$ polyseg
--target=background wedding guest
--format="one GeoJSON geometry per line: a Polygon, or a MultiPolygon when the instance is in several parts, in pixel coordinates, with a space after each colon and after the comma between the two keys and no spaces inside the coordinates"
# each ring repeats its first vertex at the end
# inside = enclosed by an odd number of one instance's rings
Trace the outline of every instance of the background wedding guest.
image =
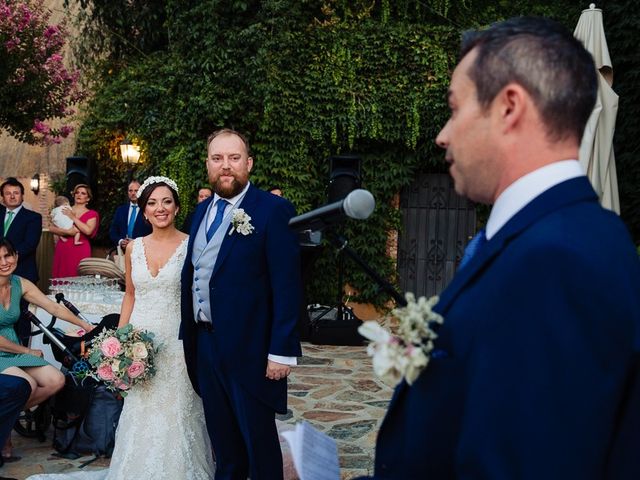
{"type": "Polygon", "coordinates": [[[73,221],[74,228],[64,229],[51,225],[49,231],[62,237],[74,237],[76,228],[81,234],[81,243],[77,244],[70,238],[71,241],[58,241],[55,246],[52,270],[52,278],[68,277],[77,275],[77,267],[81,260],[91,256],[91,240],[97,235],[99,224],[99,213],[87,207],[92,197],[91,188],[85,184],[78,184],[72,192],[74,201],[73,206],[63,212],[73,221]]]}
{"type": "MultiPolygon", "coordinates": [[[[65,381],[62,373],[43,359],[43,351],[22,346],[13,327],[20,317],[22,299],[41,308],[53,315],[90,331],[94,327],[74,315],[62,305],[54,302],[46,296],[30,281],[15,274],[20,256],[9,240],[4,239],[0,241],[0,307],[0,366],[0,373],[24,378],[30,383],[31,394],[26,404],[26,408],[39,404],[62,388],[65,381]]],[[[6,460],[11,458],[10,445],[5,445],[2,454],[6,460]]]]}
{"type": "Polygon", "coordinates": [[[280,186],[272,186],[269,190],[270,193],[277,196],[283,196],[283,192],[280,186]]]}
{"type": "Polygon", "coordinates": [[[203,187],[198,190],[197,198],[197,202],[198,204],[202,202],[208,198],[212,196],[213,193],[211,188],[207,187],[203,187]]]}
{"type": "Polygon", "coordinates": [[[640,262],[625,226],[614,213],[603,208],[577,160],[582,133],[596,101],[596,70],[591,56],[569,31],[550,20],[524,17],[497,23],[488,29],[464,35],[460,62],[453,73],[448,95],[451,116],[435,141],[445,150],[456,191],[472,200],[493,205],[487,224],[473,243],[478,246],[441,295],[436,310],[444,317],[429,363],[412,385],[399,384],[378,435],[374,478],[485,479],[640,479],[640,287],[640,262]]]}
{"type": "Polygon", "coordinates": [[[110,238],[114,246],[121,246],[123,251],[132,239],[147,235],[151,233],[151,227],[144,220],[143,215],[140,214],[137,202],[137,194],[141,184],[136,180],[132,180],[128,185],[127,196],[128,194],[128,202],[117,207],[111,225],[109,233],[110,238]]]}
{"type": "MultiPolygon", "coordinates": [[[[10,177],[0,185],[0,191],[4,205],[0,206],[0,239],[8,239],[15,247],[20,256],[15,274],[36,283],[39,278],[36,262],[36,251],[40,241],[42,230],[42,216],[38,213],[28,209],[23,205],[24,195],[24,186],[16,178],[10,177]]],[[[16,326],[16,330],[22,342],[26,344],[31,327],[28,319],[21,319],[16,326]]]]}
{"type": "MultiPolygon", "coordinates": [[[[212,195],[212,190],[208,187],[203,187],[198,190],[196,199],[197,203],[196,205],[201,203],[212,195]]],[[[185,218],[181,230],[185,233],[189,233],[193,217],[194,211],[191,211],[185,218]]]]}

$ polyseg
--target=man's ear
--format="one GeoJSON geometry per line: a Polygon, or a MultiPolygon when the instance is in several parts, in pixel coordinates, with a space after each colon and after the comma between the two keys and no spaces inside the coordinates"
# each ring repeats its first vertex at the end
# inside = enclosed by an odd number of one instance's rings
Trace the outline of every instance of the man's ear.
{"type": "Polygon", "coordinates": [[[253,163],[253,159],[252,157],[249,157],[247,158],[248,168],[249,173],[252,169],[253,163]]]}
{"type": "Polygon", "coordinates": [[[514,83],[510,83],[503,88],[498,94],[494,100],[497,111],[499,117],[499,121],[503,127],[505,132],[510,130],[520,125],[530,105],[531,99],[530,95],[521,85],[514,83]]]}

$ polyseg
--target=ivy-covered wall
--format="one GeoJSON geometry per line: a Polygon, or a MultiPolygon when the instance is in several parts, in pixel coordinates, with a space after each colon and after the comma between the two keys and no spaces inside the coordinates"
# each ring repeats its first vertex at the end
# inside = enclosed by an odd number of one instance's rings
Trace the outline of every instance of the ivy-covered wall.
{"type": "MultiPolygon", "coordinates": [[[[355,251],[377,271],[393,281],[395,274],[391,260],[386,255],[387,232],[399,227],[399,215],[390,202],[419,170],[443,171],[442,154],[432,141],[447,118],[446,91],[456,59],[460,30],[525,9],[530,13],[548,13],[562,6],[557,2],[541,2],[535,8],[523,1],[500,4],[468,0],[442,0],[438,2],[317,0],[201,1],[168,0],[161,14],[147,20],[163,31],[133,48],[116,37],[117,47],[95,55],[87,71],[95,72],[94,95],[87,106],[77,151],[96,160],[98,167],[99,209],[103,214],[102,232],[108,231],[109,214],[123,199],[128,171],[119,159],[118,143],[126,136],[143,146],[143,162],[134,173],[141,178],[158,172],[175,178],[181,188],[182,216],[193,206],[196,188],[205,182],[206,137],[212,130],[227,126],[248,133],[256,163],[252,180],[262,188],[277,183],[301,213],[325,203],[330,154],[357,153],[363,157],[363,186],[374,194],[377,205],[373,216],[365,221],[347,221],[341,228],[355,251]]],[[[308,287],[310,301],[335,302],[336,256],[328,246],[315,266],[318,273],[308,287]]],[[[360,299],[380,304],[387,300],[359,268],[347,261],[345,280],[360,292],[360,299]]],[[[106,3],[93,0],[108,9],[128,8],[125,2],[106,3]]]]}

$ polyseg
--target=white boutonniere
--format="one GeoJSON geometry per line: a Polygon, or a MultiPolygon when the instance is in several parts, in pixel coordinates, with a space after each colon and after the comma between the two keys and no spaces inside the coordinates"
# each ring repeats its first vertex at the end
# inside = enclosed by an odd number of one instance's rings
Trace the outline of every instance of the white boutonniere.
{"type": "Polygon", "coordinates": [[[229,231],[229,235],[233,234],[235,230],[236,231],[241,234],[245,236],[251,234],[254,230],[254,226],[250,224],[251,218],[242,208],[237,208],[233,213],[231,222],[232,226],[231,230],[229,231]]]}
{"type": "Polygon", "coordinates": [[[443,317],[431,309],[438,301],[438,296],[427,299],[421,296],[417,301],[412,293],[407,293],[405,297],[407,301],[407,306],[394,309],[390,314],[399,320],[396,336],[375,321],[368,321],[363,323],[358,330],[361,335],[371,341],[367,349],[368,355],[372,357],[374,371],[385,383],[396,385],[404,378],[410,386],[417,379],[420,373],[428,364],[433,347],[433,340],[438,336],[431,327],[435,324],[443,324],[443,317]]]}

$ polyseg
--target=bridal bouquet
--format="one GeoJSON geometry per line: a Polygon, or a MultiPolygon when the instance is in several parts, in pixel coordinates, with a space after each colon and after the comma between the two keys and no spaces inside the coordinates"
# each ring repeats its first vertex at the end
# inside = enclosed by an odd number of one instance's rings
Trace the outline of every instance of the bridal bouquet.
{"type": "Polygon", "coordinates": [[[394,309],[391,314],[400,321],[395,335],[375,321],[368,321],[363,323],[358,330],[361,335],[371,341],[366,351],[373,359],[374,372],[385,382],[395,386],[404,378],[410,386],[418,377],[421,371],[427,366],[433,346],[433,341],[438,336],[431,327],[435,324],[443,324],[443,317],[431,309],[439,300],[435,296],[428,299],[421,297],[416,301],[415,296],[411,293],[407,293],[405,297],[407,301],[407,306],[394,309]]]}
{"type": "Polygon", "coordinates": [[[118,392],[124,397],[129,389],[133,386],[145,382],[155,374],[154,358],[159,348],[153,345],[154,333],[138,329],[129,324],[115,330],[105,330],[94,339],[92,348],[88,353],[89,362],[93,368],[92,376],[98,380],[104,382],[110,390],[118,392]]]}

